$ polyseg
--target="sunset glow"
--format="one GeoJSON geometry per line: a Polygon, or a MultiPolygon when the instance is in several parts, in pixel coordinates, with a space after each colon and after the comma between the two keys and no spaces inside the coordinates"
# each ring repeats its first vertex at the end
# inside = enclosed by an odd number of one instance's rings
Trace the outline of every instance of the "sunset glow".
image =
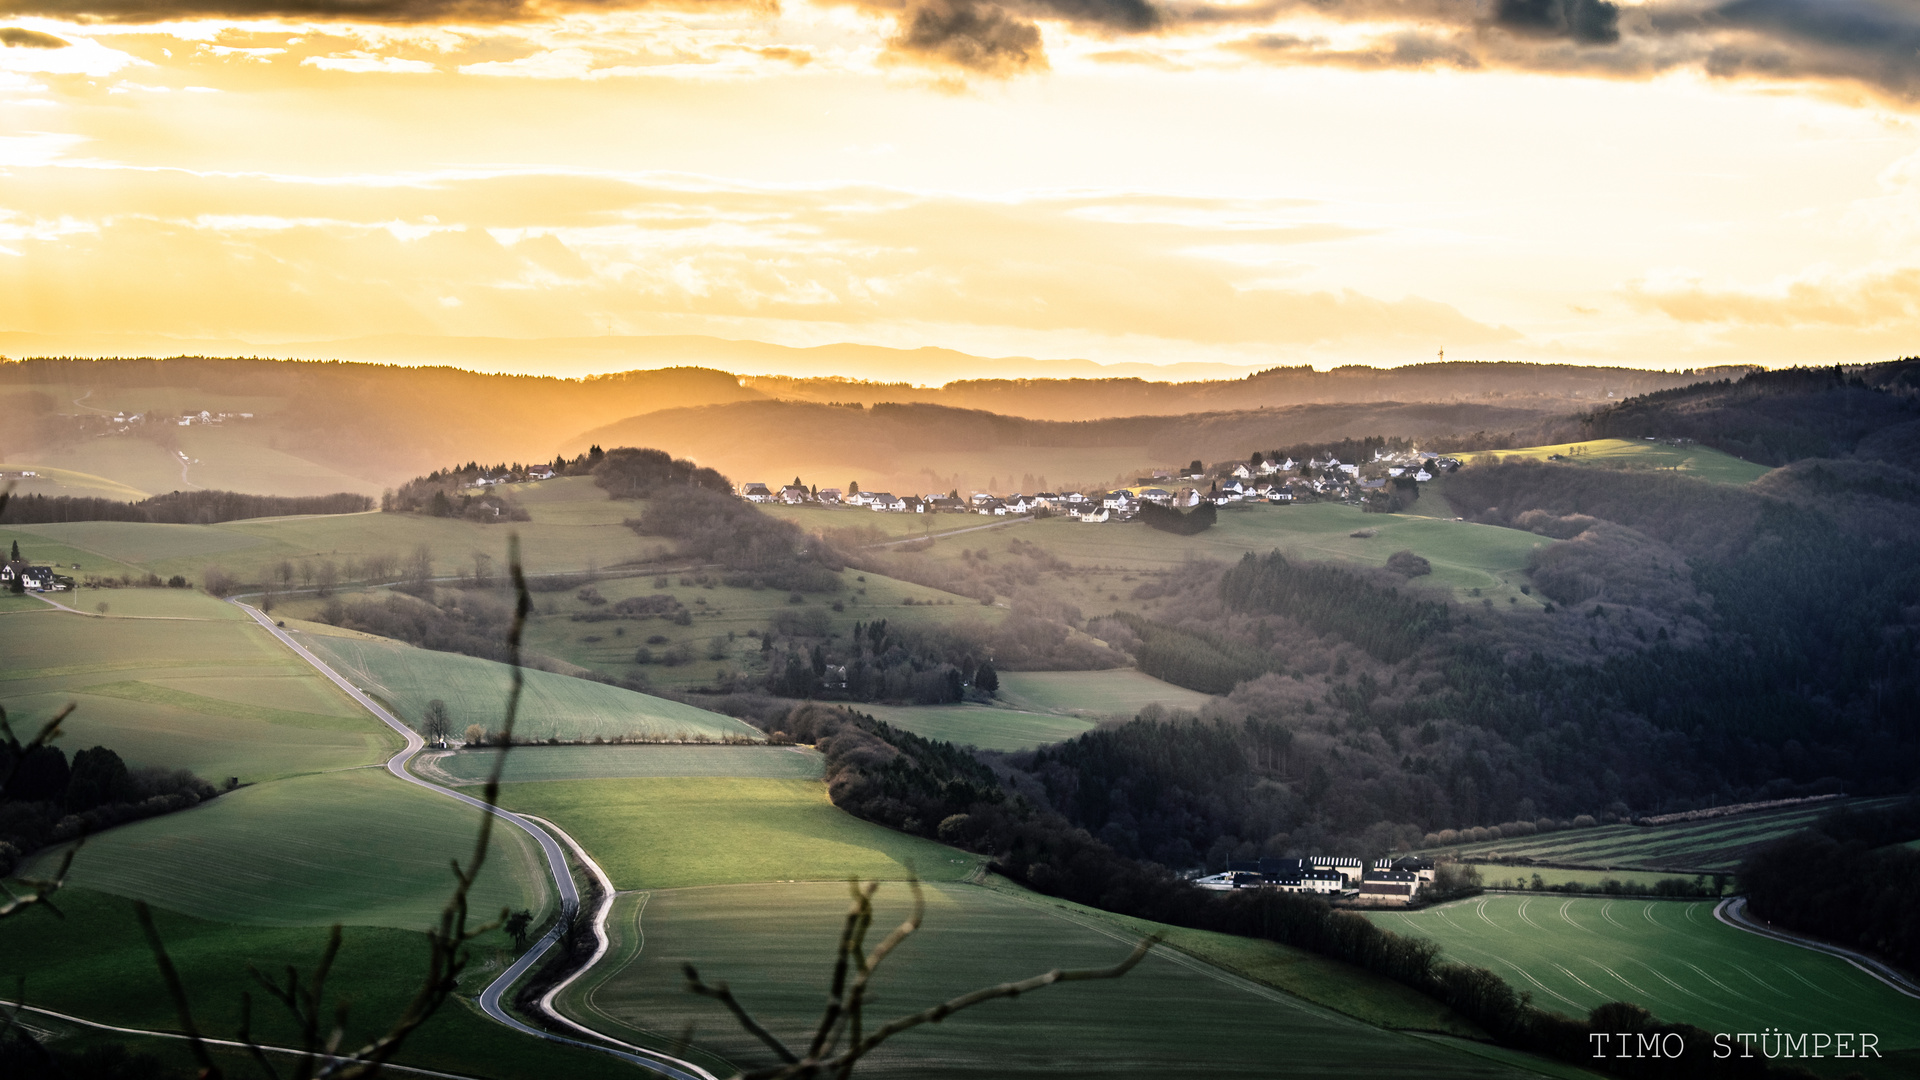
{"type": "Polygon", "coordinates": [[[184,352],[398,334],[526,338],[693,333],[806,346],[839,341],[1116,362],[1401,364],[1445,356],[1678,367],[1871,361],[1910,352],[1920,314],[1920,139],[1913,106],[1920,18],[1891,4],[1762,4],[1617,6],[1601,0],[1235,5],[894,0],[841,3],[534,6],[505,0],[285,4],[248,0],[144,4],[8,0],[0,88],[0,350],[184,352]]]}

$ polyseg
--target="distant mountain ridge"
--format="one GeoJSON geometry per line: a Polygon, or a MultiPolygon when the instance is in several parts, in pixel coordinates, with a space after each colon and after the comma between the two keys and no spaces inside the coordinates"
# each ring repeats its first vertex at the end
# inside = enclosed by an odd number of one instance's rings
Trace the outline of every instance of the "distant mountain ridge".
{"type": "MultiPolygon", "coordinates": [[[[0,362],[0,463],[70,470],[152,493],[206,487],[260,494],[372,493],[453,461],[539,462],[592,443],[651,445],[749,479],[797,470],[871,469],[861,481],[943,491],[963,479],[1103,483],[1144,467],[1231,456],[1301,441],[1394,432],[1421,439],[1526,429],[1627,396],[1688,386],[1716,375],[1554,365],[1453,363],[1398,368],[1280,368],[1232,378],[1167,383],[1136,379],[966,379],[935,388],[848,378],[744,377],[709,366],[655,367],[578,378],[482,373],[459,367],[207,357],[168,358],[54,358],[0,362]],[[205,410],[234,419],[177,426],[180,416],[205,410]]],[[[991,363],[950,351],[831,346],[818,355],[856,358],[862,365],[925,356],[944,364],[991,363]]],[[[686,338],[643,340],[735,356],[817,352],[746,342],[686,338]]],[[[641,339],[574,339],[580,345],[641,339]]],[[[924,377],[894,366],[893,379],[924,377]]]]}

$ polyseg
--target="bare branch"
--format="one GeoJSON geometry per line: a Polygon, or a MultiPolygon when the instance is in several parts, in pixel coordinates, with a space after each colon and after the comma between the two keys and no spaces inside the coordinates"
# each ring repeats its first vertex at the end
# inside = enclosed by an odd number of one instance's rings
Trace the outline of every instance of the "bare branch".
{"type": "Polygon", "coordinates": [[[1028,979],[980,989],[887,1024],[847,1052],[851,1059],[863,1056],[892,1036],[925,1023],[936,1023],[955,1013],[990,1000],[1015,997],[1061,982],[1102,980],[1122,977],[1145,958],[1163,936],[1156,934],[1141,940],[1129,956],[1116,965],[1101,969],[1057,969],[1028,979]]]}
{"type": "Polygon", "coordinates": [[[709,985],[702,981],[694,965],[687,963],[682,966],[691,992],[721,1001],[734,1015],[742,1027],[769,1047],[784,1063],[795,1064],[800,1060],[776,1037],[757,1022],[737,1000],[725,982],[709,985]]]}
{"type": "Polygon", "coordinates": [[[136,900],[134,904],[135,913],[145,935],[164,983],[176,1007],[178,1017],[194,1057],[201,1067],[200,1076],[205,1080],[220,1080],[223,1074],[213,1059],[197,1028],[184,986],[154,924],[150,909],[145,902],[136,900]]]}

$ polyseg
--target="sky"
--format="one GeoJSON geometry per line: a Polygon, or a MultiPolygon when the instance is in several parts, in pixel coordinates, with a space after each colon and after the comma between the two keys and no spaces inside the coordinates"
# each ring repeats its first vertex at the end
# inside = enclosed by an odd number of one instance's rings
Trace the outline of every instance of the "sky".
{"type": "Polygon", "coordinates": [[[818,2],[446,0],[0,0],[0,330],[177,353],[208,340],[272,345],[394,334],[527,338],[695,333],[800,346],[844,342],[1112,362],[1395,365],[1435,359],[1552,361],[1668,368],[1870,362],[1920,352],[1920,8],[1910,0],[1247,0],[822,0],[818,2]]]}

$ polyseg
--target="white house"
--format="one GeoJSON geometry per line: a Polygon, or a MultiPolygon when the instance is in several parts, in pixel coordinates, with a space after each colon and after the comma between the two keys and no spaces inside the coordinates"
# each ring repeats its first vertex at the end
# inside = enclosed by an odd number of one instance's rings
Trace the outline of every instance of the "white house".
{"type": "Polygon", "coordinates": [[[839,488],[826,488],[816,492],[815,499],[824,504],[836,504],[842,501],[843,493],[839,488]]]}
{"type": "Polygon", "coordinates": [[[774,501],[774,496],[765,483],[750,482],[741,486],[740,495],[748,501],[756,503],[769,503],[774,501]]]}

